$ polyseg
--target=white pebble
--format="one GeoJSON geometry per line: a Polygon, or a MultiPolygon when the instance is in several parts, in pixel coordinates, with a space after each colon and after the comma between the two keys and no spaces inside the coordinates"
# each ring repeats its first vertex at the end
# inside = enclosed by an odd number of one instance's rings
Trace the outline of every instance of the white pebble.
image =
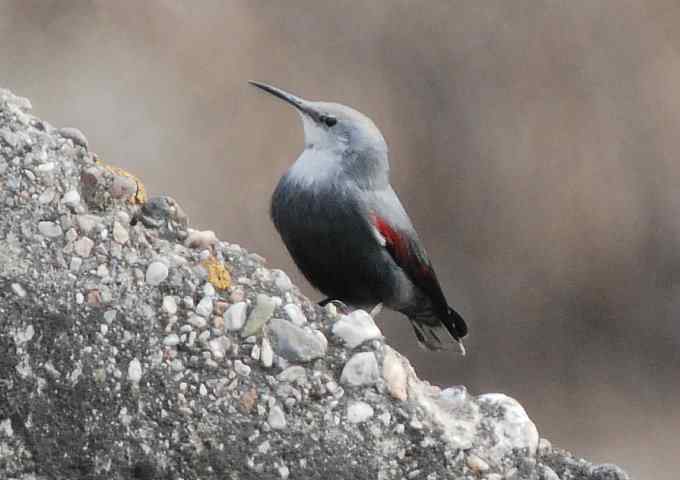
{"type": "Polygon", "coordinates": [[[282,409],[277,405],[273,405],[270,410],[267,421],[272,429],[278,430],[282,429],[286,427],[286,419],[285,414],[282,409]]]}
{"type": "Polygon", "coordinates": [[[128,379],[133,383],[138,384],[142,376],[142,367],[140,362],[137,358],[133,358],[130,362],[128,368],[128,379]]]}
{"type": "Polygon", "coordinates": [[[75,253],[81,257],[85,258],[90,256],[92,248],[94,247],[94,242],[90,238],[86,237],[82,237],[74,243],[74,249],[75,253]]]}
{"type": "Polygon", "coordinates": [[[224,327],[226,331],[233,331],[240,330],[243,326],[246,320],[246,316],[247,304],[244,302],[239,302],[232,305],[227,309],[223,315],[224,321],[224,327]]]}
{"type": "Polygon", "coordinates": [[[168,268],[164,263],[157,261],[150,263],[147,269],[145,277],[147,284],[155,286],[160,284],[162,282],[167,278],[169,272],[168,268]]]}
{"type": "Polygon", "coordinates": [[[80,196],[77,190],[69,190],[62,198],[62,202],[66,205],[73,208],[77,207],[80,203],[80,196]]]}
{"type": "Polygon", "coordinates": [[[351,423],[360,423],[364,422],[372,417],[374,413],[374,409],[367,403],[362,401],[354,401],[349,404],[347,408],[347,420],[351,423]]]}
{"type": "Polygon", "coordinates": [[[41,235],[51,238],[61,236],[63,232],[61,227],[57,224],[53,222],[46,221],[38,222],[38,229],[41,235]]]}
{"type": "Polygon", "coordinates": [[[203,317],[208,317],[212,313],[213,309],[213,298],[208,296],[204,296],[197,305],[195,310],[197,314],[203,317]]]}
{"type": "Polygon", "coordinates": [[[176,301],[174,296],[164,296],[162,303],[162,308],[167,314],[172,315],[176,314],[178,309],[176,301]]]}
{"type": "Polygon", "coordinates": [[[15,294],[21,298],[25,297],[26,296],[26,292],[24,288],[19,284],[14,282],[11,286],[12,290],[15,294]]]}
{"type": "Polygon", "coordinates": [[[293,303],[285,305],[284,310],[291,322],[298,326],[304,325],[307,321],[306,317],[299,306],[293,303]]]}

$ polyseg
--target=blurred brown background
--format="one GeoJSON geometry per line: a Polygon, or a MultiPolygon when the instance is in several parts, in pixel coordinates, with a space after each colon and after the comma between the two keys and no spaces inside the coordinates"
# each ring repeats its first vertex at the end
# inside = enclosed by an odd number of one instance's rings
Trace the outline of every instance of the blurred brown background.
{"type": "Polygon", "coordinates": [[[390,341],[413,359],[420,375],[442,384],[466,384],[472,392],[503,391],[522,401],[544,437],[592,460],[617,462],[638,478],[675,479],[678,471],[680,304],[680,106],[680,4],[674,0],[635,2],[616,0],[527,1],[523,0],[326,2],[202,1],[157,0],[140,2],[0,0],[0,84],[32,99],[37,113],[55,125],[80,127],[100,157],[140,175],[153,193],[168,193],[180,201],[195,224],[267,257],[271,267],[283,267],[314,298],[319,298],[297,274],[268,218],[268,200],[277,180],[302,149],[302,131],[293,110],[247,86],[247,79],[267,81],[312,99],[336,100],[358,108],[376,121],[390,145],[393,182],[428,247],[451,303],[467,317],[471,328],[467,358],[419,351],[406,321],[395,314],[379,317],[390,341]]]}

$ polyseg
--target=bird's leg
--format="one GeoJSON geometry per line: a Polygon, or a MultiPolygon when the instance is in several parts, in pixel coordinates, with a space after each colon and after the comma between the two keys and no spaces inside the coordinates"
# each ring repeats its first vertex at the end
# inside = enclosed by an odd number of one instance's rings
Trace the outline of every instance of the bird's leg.
{"type": "Polygon", "coordinates": [[[382,302],[381,302],[377,304],[370,310],[370,312],[369,313],[372,318],[374,318],[382,312],[383,306],[382,302]]]}
{"type": "Polygon", "coordinates": [[[340,300],[331,298],[326,298],[318,303],[318,306],[325,307],[329,304],[335,305],[338,310],[341,314],[347,314],[353,310],[340,300]]]}

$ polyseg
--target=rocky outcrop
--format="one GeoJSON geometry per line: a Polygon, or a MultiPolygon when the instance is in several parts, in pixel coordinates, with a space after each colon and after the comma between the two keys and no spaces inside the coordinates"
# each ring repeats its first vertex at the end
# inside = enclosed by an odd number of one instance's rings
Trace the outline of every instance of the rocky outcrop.
{"type": "Polygon", "coordinates": [[[57,129],[29,114],[30,102],[0,89],[0,477],[27,479],[404,479],[624,479],[628,476],[615,466],[595,466],[549,446],[518,402],[502,394],[470,395],[463,386],[436,387],[418,379],[407,360],[387,345],[371,317],[363,311],[341,316],[332,305],[323,310],[305,299],[283,271],[267,269],[263,258],[219,239],[211,232],[192,231],[180,206],[169,197],[148,198],[139,179],[96,158],[78,129],[57,129]]]}

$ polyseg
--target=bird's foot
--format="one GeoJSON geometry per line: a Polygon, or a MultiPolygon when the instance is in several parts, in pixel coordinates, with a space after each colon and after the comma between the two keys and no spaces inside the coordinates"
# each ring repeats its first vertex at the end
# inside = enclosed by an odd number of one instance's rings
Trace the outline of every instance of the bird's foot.
{"type": "Polygon", "coordinates": [[[369,313],[372,318],[374,318],[382,312],[383,306],[382,302],[377,304],[370,310],[370,312],[369,313]]]}

